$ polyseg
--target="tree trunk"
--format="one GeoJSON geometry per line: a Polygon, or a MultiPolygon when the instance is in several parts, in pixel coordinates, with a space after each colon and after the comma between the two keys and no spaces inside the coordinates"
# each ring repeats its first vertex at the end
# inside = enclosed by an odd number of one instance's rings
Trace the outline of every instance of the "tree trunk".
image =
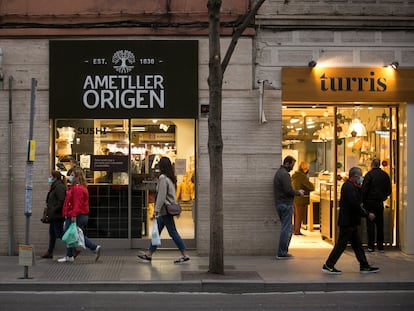
{"type": "Polygon", "coordinates": [[[223,76],[239,38],[254,17],[265,0],[257,0],[252,8],[244,18],[239,26],[236,28],[222,64],[221,65],[220,44],[220,16],[221,0],[208,0],[207,5],[208,9],[209,27],[209,74],[208,78],[209,92],[209,109],[208,128],[209,132],[208,139],[208,144],[210,171],[210,243],[209,266],[209,273],[224,274],[224,255],[223,222],[223,173],[222,156],[223,146],[221,124],[222,100],[222,88],[223,76]]]}
{"type": "Polygon", "coordinates": [[[208,128],[209,132],[208,139],[208,145],[210,169],[210,245],[209,268],[209,273],[224,274],[223,247],[223,178],[222,155],[223,146],[221,130],[222,80],[223,82],[223,74],[221,66],[220,45],[220,16],[221,0],[209,0],[207,5],[209,14],[209,75],[208,79],[209,91],[209,108],[208,128]]]}

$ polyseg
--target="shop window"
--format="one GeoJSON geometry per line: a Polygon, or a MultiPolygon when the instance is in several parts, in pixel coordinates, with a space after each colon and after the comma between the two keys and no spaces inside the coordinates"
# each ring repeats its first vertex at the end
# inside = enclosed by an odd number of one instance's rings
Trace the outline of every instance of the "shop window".
{"type": "Polygon", "coordinates": [[[194,238],[194,226],[193,217],[195,192],[194,187],[194,120],[182,119],[167,120],[137,119],[111,119],[77,120],[55,120],[55,168],[61,171],[63,175],[68,175],[72,167],[79,166],[83,169],[87,177],[90,200],[90,216],[86,234],[92,238],[149,238],[149,228],[151,224],[154,206],[156,184],[159,173],[157,163],[162,156],[168,156],[174,164],[178,181],[177,186],[177,198],[180,202],[189,219],[183,217],[185,224],[183,238],[194,238]]]}

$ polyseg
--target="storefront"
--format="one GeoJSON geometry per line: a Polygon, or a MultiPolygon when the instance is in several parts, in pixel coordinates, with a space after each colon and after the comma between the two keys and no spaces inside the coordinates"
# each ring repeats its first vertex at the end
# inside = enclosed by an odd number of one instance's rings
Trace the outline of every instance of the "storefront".
{"type": "MultiPolygon", "coordinates": [[[[400,246],[399,236],[400,226],[404,226],[405,221],[400,213],[401,209],[400,189],[403,183],[404,175],[401,163],[406,145],[400,132],[404,131],[401,113],[407,101],[413,101],[413,94],[410,90],[410,75],[412,78],[412,70],[394,69],[390,67],[370,68],[316,68],[284,68],[282,75],[282,98],[283,102],[282,117],[283,144],[282,157],[288,154],[293,154],[299,162],[304,161],[310,163],[310,178],[315,185],[315,190],[310,196],[311,200],[304,229],[312,231],[319,230],[322,238],[332,241],[336,240],[337,228],[338,205],[340,190],[350,168],[354,166],[360,167],[364,175],[370,168],[371,161],[376,158],[381,160],[382,168],[390,175],[393,189],[392,194],[385,203],[384,220],[385,242],[387,246],[400,246]]],[[[364,242],[366,242],[364,223],[361,229],[364,242]]]]}
{"type": "MultiPolygon", "coordinates": [[[[92,40],[70,41],[50,41],[50,89],[49,106],[51,153],[50,167],[60,170],[64,175],[74,165],[80,166],[87,176],[90,199],[90,219],[86,230],[89,237],[103,240],[104,244],[131,247],[147,247],[152,219],[158,170],[157,164],[161,156],[168,156],[174,164],[178,180],[177,194],[184,211],[178,222],[184,239],[189,247],[195,246],[195,185],[196,126],[198,111],[198,41],[166,40],[162,41],[142,40],[92,40]]],[[[170,238],[163,245],[169,247],[170,238]]]]}

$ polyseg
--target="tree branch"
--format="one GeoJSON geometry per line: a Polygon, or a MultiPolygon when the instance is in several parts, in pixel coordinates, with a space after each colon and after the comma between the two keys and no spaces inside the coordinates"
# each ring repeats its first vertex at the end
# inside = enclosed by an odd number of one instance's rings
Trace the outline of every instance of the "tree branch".
{"type": "Polygon", "coordinates": [[[257,12],[262,5],[266,0],[257,0],[257,1],[252,9],[248,12],[243,20],[243,23],[238,26],[233,34],[231,42],[229,46],[223,59],[221,67],[222,67],[222,73],[224,74],[234,50],[237,44],[239,38],[250,23],[250,21],[254,18],[257,13],[257,12]]]}

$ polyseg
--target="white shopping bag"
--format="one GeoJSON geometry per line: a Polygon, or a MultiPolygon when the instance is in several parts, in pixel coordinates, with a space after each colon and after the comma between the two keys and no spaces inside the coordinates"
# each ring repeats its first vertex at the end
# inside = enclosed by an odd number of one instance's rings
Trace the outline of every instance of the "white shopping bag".
{"type": "Polygon", "coordinates": [[[152,235],[151,244],[157,246],[161,245],[161,241],[159,233],[158,228],[157,220],[155,219],[154,218],[152,230],[152,235]]]}
{"type": "Polygon", "coordinates": [[[84,234],[81,228],[77,227],[78,235],[78,245],[76,246],[86,249],[84,237],[84,234]]]}

